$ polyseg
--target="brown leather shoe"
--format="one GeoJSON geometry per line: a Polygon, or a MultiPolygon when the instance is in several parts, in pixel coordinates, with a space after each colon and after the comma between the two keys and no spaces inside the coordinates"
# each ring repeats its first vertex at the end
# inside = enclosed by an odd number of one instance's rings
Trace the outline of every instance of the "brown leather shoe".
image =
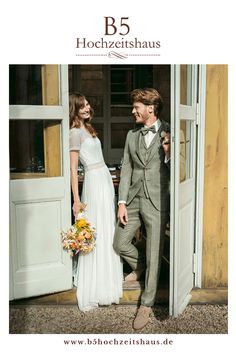
{"type": "Polygon", "coordinates": [[[124,279],[124,281],[138,281],[140,278],[143,272],[143,270],[135,270],[137,271],[133,271],[127,275],[124,279]]]}
{"type": "Polygon", "coordinates": [[[146,326],[149,321],[149,317],[151,312],[151,307],[149,307],[141,305],[137,312],[136,317],[133,323],[133,327],[135,330],[139,330],[146,326]]]}

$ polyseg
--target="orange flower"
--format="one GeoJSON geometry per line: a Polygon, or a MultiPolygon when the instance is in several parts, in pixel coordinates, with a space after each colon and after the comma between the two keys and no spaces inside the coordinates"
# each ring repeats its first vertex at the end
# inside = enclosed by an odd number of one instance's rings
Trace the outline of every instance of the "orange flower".
{"type": "Polygon", "coordinates": [[[79,241],[83,241],[85,237],[84,232],[85,231],[83,231],[79,233],[78,238],[79,241]]]}
{"type": "Polygon", "coordinates": [[[91,233],[87,232],[86,233],[85,238],[87,239],[91,239],[93,237],[91,233]]]}

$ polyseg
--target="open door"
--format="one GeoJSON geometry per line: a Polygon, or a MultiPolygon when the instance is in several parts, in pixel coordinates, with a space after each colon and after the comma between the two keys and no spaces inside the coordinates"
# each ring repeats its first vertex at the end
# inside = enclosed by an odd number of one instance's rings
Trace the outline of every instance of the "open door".
{"type": "Polygon", "coordinates": [[[68,143],[69,138],[68,105],[68,70],[67,65],[10,65],[10,178],[10,299],[25,298],[70,289],[72,285],[72,268],[70,255],[63,251],[60,234],[61,230],[69,227],[71,222],[70,188],[68,143]]]}
{"type": "Polygon", "coordinates": [[[171,156],[171,209],[170,252],[170,315],[177,316],[185,309],[191,297],[190,293],[194,284],[194,252],[195,210],[196,166],[196,130],[197,108],[197,65],[172,65],[171,72],[171,133],[172,137],[171,156]]]}

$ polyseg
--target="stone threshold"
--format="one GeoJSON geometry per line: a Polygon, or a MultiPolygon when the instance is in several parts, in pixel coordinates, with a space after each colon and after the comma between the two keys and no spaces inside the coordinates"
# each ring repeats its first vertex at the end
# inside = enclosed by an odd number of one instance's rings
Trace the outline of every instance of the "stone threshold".
{"type": "MultiPolygon", "coordinates": [[[[24,299],[10,301],[10,306],[27,305],[77,305],[76,292],[75,286],[73,289],[57,293],[40,296],[24,299]]],[[[193,289],[191,293],[192,297],[189,304],[227,304],[228,295],[228,291],[227,287],[222,288],[218,288],[204,289],[197,288],[193,289]]],[[[134,305],[140,302],[141,293],[143,288],[143,284],[134,280],[133,282],[123,282],[123,296],[120,302],[120,304],[134,305]]],[[[159,304],[168,304],[168,289],[160,289],[157,294],[156,303],[159,304]]]]}

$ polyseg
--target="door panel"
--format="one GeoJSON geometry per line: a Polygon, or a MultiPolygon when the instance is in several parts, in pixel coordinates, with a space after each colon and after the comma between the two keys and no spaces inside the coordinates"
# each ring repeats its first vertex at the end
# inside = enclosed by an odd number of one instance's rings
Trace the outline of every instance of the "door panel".
{"type": "Polygon", "coordinates": [[[190,292],[193,286],[194,275],[193,268],[195,217],[195,171],[196,149],[196,110],[197,104],[196,97],[197,93],[196,88],[196,70],[196,66],[192,65],[188,65],[183,67],[176,65],[172,67],[172,106],[171,129],[172,138],[171,181],[171,222],[170,263],[170,314],[177,317],[184,309],[187,305],[191,297],[190,292]],[[185,105],[179,103],[185,101],[185,105]]]}
{"type": "Polygon", "coordinates": [[[180,196],[179,205],[179,226],[178,253],[176,256],[178,257],[178,273],[176,272],[178,288],[177,291],[178,297],[177,306],[180,305],[181,307],[181,302],[185,302],[184,299],[189,298],[190,300],[189,293],[193,286],[193,257],[194,235],[193,231],[194,225],[194,211],[195,206],[193,197],[195,192],[193,186],[194,188],[193,180],[188,180],[180,184],[180,196]]]}
{"type": "MultiPolygon", "coordinates": [[[[71,258],[62,248],[60,231],[69,227],[71,218],[70,211],[70,188],[68,140],[69,136],[68,113],[68,81],[67,66],[60,66],[60,81],[55,80],[54,89],[60,92],[60,99],[61,105],[52,107],[42,106],[29,106],[28,120],[43,120],[45,142],[44,146],[45,170],[40,172],[36,169],[21,172],[18,168],[11,176],[10,187],[10,279],[10,299],[30,297],[70,289],[72,285],[72,271],[71,258]],[[47,120],[49,115],[53,121],[51,125],[47,120]],[[56,127],[56,132],[52,133],[51,127],[56,127]],[[53,138],[52,145],[48,143],[53,138]],[[54,167],[57,160],[57,169],[54,167]],[[51,130],[48,134],[48,126],[51,130]],[[47,136],[50,135],[50,140],[47,136]]],[[[10,110],[10,118],[20,124],[24,122],[21,118],[27,106],[14,105],[14,109],[10,110]]],[[[30,148],[30,141],[27,150],[21,149],[21,154],[24,150],[29,156],[33,152],[33,161],[35,161],[35,149],[30,148]]],[[[25,136],[32,138],[32,144],[36,144],[33,133],[25,136]]],[[[43,66],[46,73],[54,71],[49,68],[43,66]]],[[[44,81],[44,101],[47,86],[44,81]]],[[[49,85],[50,96],[52,96],[52,86],[49,85]]],[[[14,153],[17,161],[17,148],[14,153]]]]}
{"type": "Polygon", "coordinates": [[[65,211],[65,204],[62,191],[64,186],[62,177],[59,181],[54,179],[51,181],[44,180],[40,184],[39,181],[14,181],[11,186],[11,223],[12,245],[12,252],[14,256],[12,259],[12,267],[14,282],[14,299],[39,295],[71,288],[71,261],[62,250],[61,245],[60,233],[62,226],[63,215],[65,211]],[[40,194],[40,190],[44,190],[44,193],[40,194]],[[51,184],[51,192],[48,190],[51,184]],[[34,190],[36,186],[38,193],[34,190]]]}

